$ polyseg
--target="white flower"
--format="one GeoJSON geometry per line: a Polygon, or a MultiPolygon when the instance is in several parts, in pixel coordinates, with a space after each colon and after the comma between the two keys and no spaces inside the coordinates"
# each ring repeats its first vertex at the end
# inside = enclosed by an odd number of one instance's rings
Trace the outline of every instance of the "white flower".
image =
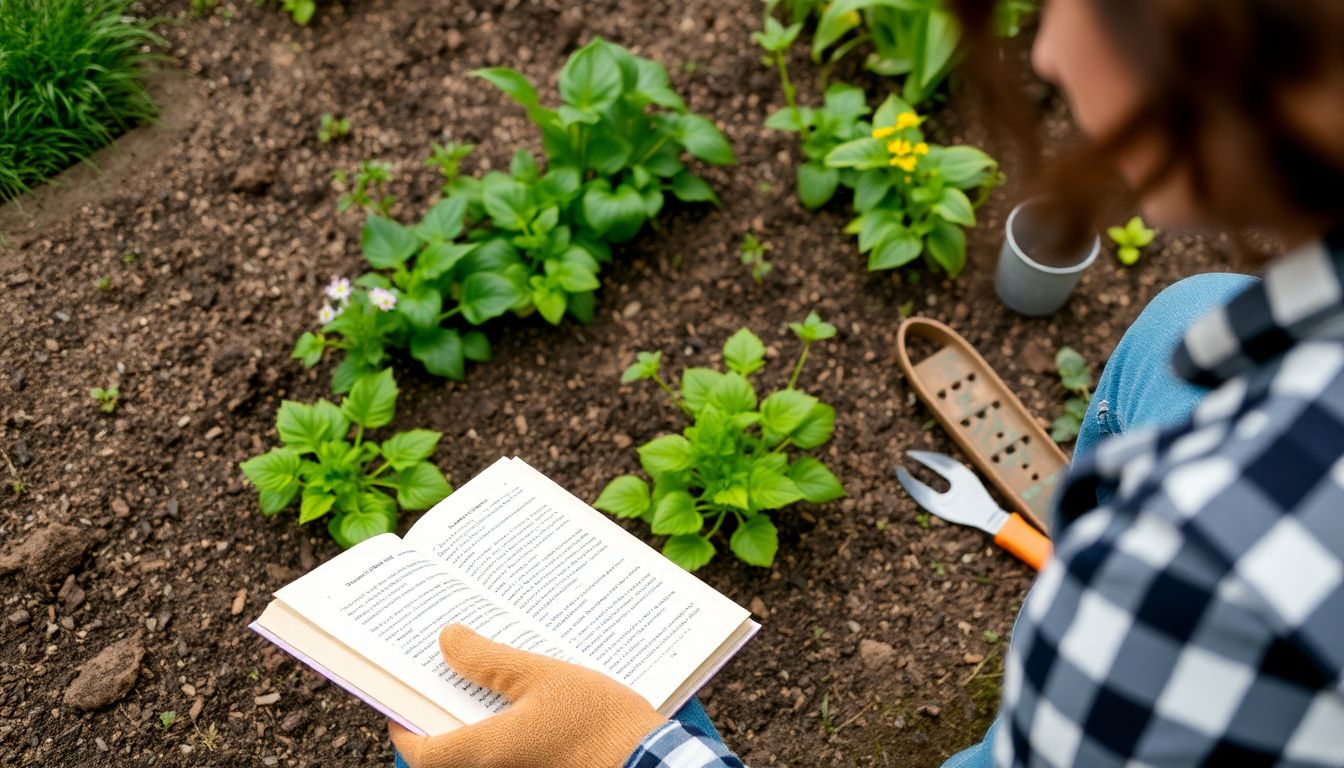
{"type": "Polygon", "coordinates": [[[322,325],[326,325],[330,323],[344,311],[344,307],[334,307],[330,304],[326,304],[318,311],[318,322],[322,325]]]}
{"type": "Polygon", "coordinates": [[[369,298],[372,304],[378,309],[382,311],[390,311],[395,308],[397,301],[396,296],[391,292],[380,287],[375,287],[369,291],[369,298]]]}
{"type": "Polygon", "coordinates": [[[352,289],[350,280],[344,277],[338,276],[333,276],[332,280],[324,289],[324,294],[332,300],[339,303],[343,303],[349,300],[352,294],[352,289]]]}

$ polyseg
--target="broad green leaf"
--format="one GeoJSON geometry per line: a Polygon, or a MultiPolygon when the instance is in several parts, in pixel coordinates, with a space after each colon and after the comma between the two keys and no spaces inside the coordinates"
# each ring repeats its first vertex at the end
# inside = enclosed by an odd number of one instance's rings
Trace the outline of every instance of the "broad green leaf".
{"type": "Polygon", "coordinates": [[[691,465],[691,451],[690,444],[683,435],[669,434],[657,438],[639,447],[638,452],[643,469],[652,477],[688,469],[691,465]]]}
{"type": "Polygon", "coordinates": [[[370,375],[376,372],[376,369],[369,366],[355,356],[348,354],[332,372],[331,384],[333,393],[342,394],[348,392],[355,382],[365,375],[370,375]]]}
{"type": "Polygon", "coordinates": [[[923,38],[923,54],[919,68],[918,83],[923,94],[928,95],[947,72],[960,40],[960,31],[956,20],[949,12],[935,8],[929,11],[923,38]]]}
{"type": "Polygon", "coordinates": [[[569,262],[556,259],[547,260],[545,267],[546,274],[557,282],[568,293],[578,293],[595,290],[601,286],[596,276],[588,266],[574,262],[569,262]]]}
{"type": "Polygon", "coordinates": [[[636,57],[637,74],[636,91],[653,103],[663,107],[677,111],[682,111],[686,108],[683,100],[673,91],[665,68],[657,62],[643,57],[636,57]]]}
{"type": "Polygon", "coordinates": [[[685,170],[674,176],[671,182],[671,190],[678,199],[687,202],[711,202],[717,204],[720,199],[706,181],[685,170]]]}
{"type": "Polygon", "coordinates": [[[718,371],[706,368],[695,367],[683,369],[680,388],[683,399],[692,412],[699,412],[708,402],[717,384],[724,374],[718,371]]]}
{"type": "Polygon", "coordinates": [[[395,408],[398,391],[391,369],[384,369],[379,373],[362,377],[354,383],[349,394],[341,403],[340,410],[350,421],[367,429],[374,429],[390,423],[395,413],[395,408]]]}
{"type": "Polygon", "coordinates": [[[790,435],[794,444],[803,449],[809,449],[817,447],[828,441],[831,437],[834,429],[835,411],[831,406],[823,403],[816,403],[790,435]]]}
{"type": "Polygon", "coordinates": [[[800,132],[803,124],[810,124],[807,109],[786,107],[771,114],[765,121],[765,127],[774,130],[785,132],[800,132]]]}
{"type": "Polygon", "coordinates": [[[738,509],[745,510],[749,509],[750,503],[747,487],[740,485],[732,485],[716,492],[712,500],[717,504],[730,506],[738,509]]]}
{"type": "Polygon", "coordinates": [[[310,488],[304,488],[301,498],[299,524],[305,524],[321,517],[329,512],[334,504],[336,499],[335,495],[314,491],[310,488]]]}
{"type": "Polygon", "coordinates": [[[751,565],[762,567],[771,567],[778,548],[778,533],[776,528],[767,516],[760,514],[749,517],[737,527],[730,540],[730,548],[739,559],[751,565]]]}
{"type": "Polygon", "coordinates": [[[832,168],[852,168],[863,170],[888,167],[890,156],[882,142],[870,137],[863,137],[842,144],[831,150],[825,157],[825,165],[832,168]]]}
{"type": "Polygon", "coordinates": [[[801,456],[788,470],[788,476],[796,485],[805,500],[815,503],[823,503],[842,498],[846,495],[844,488],[832,472],[820,461],[810,456],[801,456]]]}
{"type": "Polygon", "coordinates": [[[1080,433],[1082,421],[1074,415],[1064,413],[1054,419],[1051,426],[1051,439],[1058,443],[1064,443],[1074,439],[1080,433]]]}
{"type": "Polygon", "coordinates": [[[452,492],[452,488],[436,465],[423,461],[411,465],[397,473],[397,502],[402,508],[410,510],[420,510],[427,509],[445,498],[452,492]]]}
{"type": "Polygon", "coordinates": [[[290,490],[298,491],[298,475],[301,459],[298,451],[287,447],[279,447],[241,463],[240,468],[244,474],[259,491],[268,491],[279,494],[290,490]]]}
{"type": "Polygon", "coordinates": [[[479,331],[473,330],[462,335],[462,345],[465,358],[475,362],[489,362],[493,356],[490,344],[485,334],[479,331]]]}
{"type": "Polygon", "coordinates": [[[442,297],[438,291],[429,286],[422,286],[409,293],[404,293],[399,297],[395,310],[401,314],[415,328],[427,329],[437,327],[440,321],[439,316],[442,310],[442,297]]]}
{"type": "Polygon", "coordinates": [[[720,376],[715,382],[710,392],[707,404],[716,408],[725,414],[730,415],[753,411],[757,403],[757,395],[750,382],[742,375],[734,371],[720,376]]]}
{"type": "Polygon", "coordinates": [[[870,211],[880,204],[889,192],[893,184],[892,175],[884,170],[875,169],[860,173],[855,187],[854,204],[855,209],[860,212],[866,212],[870,211]]]}
{"type": "Polygon", "coordinates": [[[425,280],[434,280],[446,274],[478,247],[475,243],[468,244],[445,242],[437,242],[429,245],[417,256],[414,274],[425,280]]]}
{"type": "Polygon", "coordinates": [[[518,295],[514,284],[504,276],[487,272],[479,272],[467,276],[462,283],[462,294],[459,304],[464,318],[473,325],[479,325],[508,311],[518,300],[518,295]]]}
{"type": "Polygon", "coordinates": [[[797,390],[785,389],[771,393],[761,404],[762,425],[768,430],[781,436],[788,435],[801,425],[812,409],[818,403],[817,398],[797,390]]]}
{"type": "Polygon", "coordinates": [[[829,116],[844,122],[850,122],[868,114],[871,110],[867,102],[867,97],[864,91],[859,87],[843,83],[835,83],[828,87],[824,94],[824,110],[829,116]]]}
{"type": "Polygon", "coordinates": [[[465,379],[465,352],[461,337],[456,330],[439,327],[415,333],[411,338],[410,349],[412,356],[423,364],[426,370],[435,375],[458,381],[465,379]]]}
{"type": "Polygon", "coordinates": [[[349,423],[338,407],[323,399],[312,405],[287,400],[282,402],[277,414],[277,430],[281,440],[285,445],[303,453],[316,452],[318,445],[324,442],[343,439],[349,428],[349,423]]]}
{"type": "Polygon", "coordinates": [[[790,322],[789,327],[800,340],[809,343],[832,338],[836,335],[836,329],[834,325],[822,321],[817,313],[814,311],[809,313],[802,323],[790,322]]]}
{"type": "Polygon", "coordinates": [[[299,492],[300,487],[297,483],[280,490],[259,490],[259,504],[262,514],[268,516],[273,515],[285,509],[299,492]]]}
{"type": "Polygon", "coordinates": [[[521,232],[536,213],[535,205],[530,193],[529,187],[508,177],[494,176],[484,186],[481,201],[485,211],[496,226],[517,232],[521,232]]]}
{"type": "Polygon", "coordinates": [[[728,165],[736,162],[736,157],[728,141],[716,126],[706,117],[692,113],[677,115],[677,127],[682,144],[692,156],[714,165],[728,165]]]}
{"type": "Polygon", "coordinates": [[[489,68],[476,70],[471,73],[489,82],[497,87],[513,99],[526,107],[534,108],[539,105],[537,93],[526,77],[513,69],[505,68],[489,68]]]}
{"type": "Polygon", "coordinates": [[[604,109],[620,96],[622,89],[622,76],[618,61],[610,49],[609,44],[599,38],[573,53],[559,75],[559,89],[561,97],[567,104],[580,109],[604,109]]]}
{"type": "Polygon", "coordinates": [[[930,164],[939,170],[943,178],[948,184],[964,189],[980,185],[986,180],[988,173],[996,164],[990,156],[978,149],[968,146],[933,148],[927,160],[930,164]]]}
{"type": "Polygon", "coordinates": [[[414,464],[428,459],[433,453],[441,437],[439,432],[421,429],[415,429],[396,434],[381,443],[380,451],[385,460],[396,470],[401,471],[414,464]]]}
{"type": "Polygon", "coordinates": [[[959,227],[941,220],[936,222],[925,242],[928,255],[952,277],[956,277],[965,265],[966,257],[966,247],[965,232],[959,227]]]}
{"type": "Polygon", "coordinates": [[[734,333],[725,343],[723,350],[725,363],[732,370],[747,377],[764,366],[765,348],[760,338],[748,329],[744,328],[734,333]]]}
{"type": "Polygon", "coordinates": [[[444,242],[452,240],[461,234],[469,201],[465,195],[454,195],[440,201],[430,208],[419,224],[414,227],[414,233],[426,242],[444,242]]]}
{"type": "Polygon", "coordinates": [[[621,518],[635,518],[641,516],[650,509],[650,490],[644,479],[629,474],[616,477],[607,485],[593,504],[595,508],[621,518]]]}
{"type": "Polygon", "coordinates": [[[609,176],[615,175],[623,169],[630,160],[633,150],[632,145],[622,136],[612,133],[605,133],[594,137],[588,144],[589,150],[587,158],[589,168],[602,175],[609,176]]]}
{"type": "Polygon", "coordinates": [[[897,226],[890,230],[885,238],[869,253],[868,271],[876,271],[896,268],[917,260],[923,249],[923,241],[907,229],[897,226]]]}
{"type": "Polygon", "coordinates": [[[328,523],[328,530],[334,540],[342,547],[349,548],[365,540],[381,534],[395,532],[397,517],[396,503],[391,497],[379,492],[369,492],[358,496],[353,509],[340,510],[328,523]]]}
{"type": "Polygon", "coordinates": [[[693,497],[685,491],[674,491],[662,497],[656,506],[651,531],[656,535],[697,534],[703,526],[703,518],[696,509],[693,497]]]}
{"type": "Polygon", "coordinates": [[[751,34],[753,39],[763,50],[772,53],[784,52],[793,44],[802,28],[802,23],[796,23],[786,27],[770,15],[766,15],[764,22],[764,29],[751,34]]]}
{"type": "Polygon", "coordinates": [[[837,169],[813,162],[800,164],[797,171],[797,188],[800,199],[804,206],[810,209],[816,209],[827,203],[834,195],[840,180],[840,174],[837,169]]]}
{"type": "Polygon", "coordinates": [[[1086,361],[1080,353],[1067,345],[1058,350],[1056,357],[1056,364],[1063,386],[1070,391],[1084,391],[1090,389],[1094,383],[1086,361]]]}
{"type": "Polygon", "coordinates": [[[761,467],[754,467],[749,478],[748,487],[751,509],[756,510],[781,508],[800,500],[804,497],[797,485],[787,475],[761,467]]]}
{"type": "Polygon", "coordinates": [[[567,308],[567,296],[565,292],[557,287],[543,286],[532,291],[531,298],[539,314],[552,325],[558,325],[561,321],[567,308]]]}
{"type": "Polygon", "coordinates": [[[645,202],[639,191],[633,187],[623,184],[612,190],[605,181],[598,181],[589,186],[583,197],[582,206],[584,217],[599,235],[613,242],[622,242],[634,236],[646,219],[645,202]]]}
{"type": "Polygon", "coordinates": [[[713,557],[715,553],[714,545],[706,539],[694,534],[687,534],[670,537],[664,545],[662,553],[675,564],[688,571],[693,572],[707,564],[713,557]]]}
{"type": "Polygon", "coordinates": [[[291,354],[291,358],[301,360],[304,368],[310,368],[319,363],[325,349],[325,341],[323,335],[306,332],[299,337],[291,354]]]}
{"type": "Polygon", "coordinates": [[[959,189],[950,186],[944,188],[942,196],[934,206],[933,211],[947,221],[956,224],[967,227],[975,226],[976,220],[972,204],[966,194],[959,189]]]}
{"type": "Polygon", "coordinates": [[[391,269],[403,264],[419,247],[419,240],[411,230],[397,222],[387,218],[371,213],[367,217],[361,236],[361,243],[365,257],[370,265],[378,269],[391,269]]]}

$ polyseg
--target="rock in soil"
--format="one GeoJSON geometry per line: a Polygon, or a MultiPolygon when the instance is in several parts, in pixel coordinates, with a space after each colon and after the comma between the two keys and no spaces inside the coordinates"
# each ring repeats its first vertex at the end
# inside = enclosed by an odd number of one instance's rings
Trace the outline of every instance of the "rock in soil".
{"type": "Polygon", "coordinates": [[[859,655],[862,662],[869,671],[876,671],[893,663],[897,654],[892,646],[883,642],[866,639],[862,639],[859,645],[859,655]]]}
{"type": "Polygon", "coordinates": [[[95,542],[94,536],[85,529],[70,525],[54,524],[32,533],[21,542],[0,556],[0,574],[17,572],[20,581],[34,588],[47,589],[60,582],[80,566],[89,550],[95,542]]]}
{"type": "Polygon", "coordinates": [[[119,700],[129,692],[137,678],[141,661],[145,653],[141,635],[137,634],[108,646],[91,659],[80,666],[76,677],[67,688],[64,695],[64,704],[78,709],[88,711],[99,709],[119,700]]]}

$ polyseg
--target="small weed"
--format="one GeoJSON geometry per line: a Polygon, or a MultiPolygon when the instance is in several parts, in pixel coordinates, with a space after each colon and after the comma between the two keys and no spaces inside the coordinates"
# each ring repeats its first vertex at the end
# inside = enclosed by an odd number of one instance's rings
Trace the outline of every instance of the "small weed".
{"type": "Polygon", "coordinates": [[[27,486],[21,479],[15,479],[8,485],[12,493],[17,496],[21,496],[27,492],[27,486]]]}
{"type": "Polygon", "coordinates": [[[879,531],[885,531],[890,527],[888,522],[884,520],[880,520],[875,522],[875,528],[879,531]]]}
{"type": "Polygon", "coordinates": [[[819,625],[814,625],[812,628],[812,636],[814,641],[820,641],[826,633],[825,629],[819,625]]]}
{"type": "Polygon", "coordinates": [[[943,563],[935,560],[930,562],[930,567],[937,576],[942,577],[946,577],[946,569],[943,563]]]}
{"type": "Polygon", "coordinates": [[[90,396],[95,402],[103,413],[108,414],[114,413],[118,406],[120,395],[118,387],[110,387],[105,389],[100,387],[94,387],[89,392],[90,396]]]}
{"type": "Polygon", "coordinates": [[[96,280],[94,284],[95,289],[101,293],[107,294],[112,292],[116,288],[110,276],[106,275],[103,275],[96,280]]]}
{"type": "Polygon", "coordinates": [[[835,733],[836,730],[832,721],[829,705],[829,690],[824,695],[820,706],[821,724],[824,731],[829,735],[835,733]]]}
{"type": "Polygon", "coordinates": [[[255,668],[249,672],[248,677],[249,680],[255,682],[260,679],[259,671],[255,668]]]}
{"type": "Polygon", "coordinates": [[[191,740],[211,752],[215,751],[222,741],[222,737],[215,725],[212,722],[206,729],[202,729],[198,726],[194,729],[191,740]]]}
{"type": "Polygon", "coordinates": [[[774,191],[774,185],[767,181],[760,181],[757,185],[757,191],[762,194],[768,195],[774,191]]]}
{"type": "Polygon", "coordinates": [[[332,182],[349,190],[338,199],[338,210],[343,213],[354,207],[366,212],[375,212],[383,216],[388,216],[396,198],[385,193],[384,185],[393,180],[393,166],[388,163],[370,160],[362,163],[352,174],[344,170],[338,170],[332,173],[332,182]]]}
{"type": "Polygon", "coordinates": [[[316,0],[281,0],[283,10],[289,14],[295,23],[301,26],[306,26],[311,20],[315,13],[317,4],[316,0]]]}
{"type": "Polygon", "coordinates": [[[1108,237],[1118,246],[1117,257],[1124,266],[1131,266],[1137,263],[1141,255],[1142,250],[1153,242],[1156,233],[1148,227],[1140,216],[1133,216],[1123,227],[1113,226],[1107,229],[1108,237]]]}
{"type": "Polygon", "coordinates": [[[1064,388],[1074,396],[1065,401],[1063,412],[1054,419],[1051,428],[1051,438],[1058,443],[1068,442],[1077,436],[1085,418],[1091,396],[1091,388],[1094,383],[1086,361],[1076,350],[1066,346],[1060,349],[1056,356],[1056,363],[1061,382],[1064,388]]]}
{"type": "Polygon", "coordinates": [[[758,284],[762,283],[765,276],[773,270],[773,265],[766,260],[765,254],[772,249],[771,245],[758,240],[754,234],[747,232],[740,246],[740,259],[742,264],[750,266],[752,279],[758,284]]]}
{"type": "Polygon", "coordinates": [[[319,127],[317,131],[317,137],[320,143],[329,144],[346,138],[351,133],[351,124],[348,118],[337,118],[330,112],[321,114],[319,127]]]}
{"type": "Polygon", "coordinates": [[[982,634],[982,639],[987,643],[992,644],[997,643],[1000,639],[1000,634],[991,629],[986,629],[982,634]]]}
{"type": "Polygon", "coordinates": [[[462,161],[466,159],[475,148],[474,144],[445,141],[442,145],[436,142],[431,142],[431,156],[424,161],[425,165],[438,169],[444,180],[443,185],[443,191],[448,194],[455,190],[457,181],[460,175],[460,168],[462,161]]]}
{"type": "Polygon", "coordinates": [[[160,726],[162,730],[166,731],[170,729],[177,720],[177,712],[169,710],[171,711],[162,711],[159,715],[160,726]]]}
{"type": "Polygon", "coordinates": [[[898,306],[898,311],[902,319],[910,317],[913,313],[914,309],[914,301],[912,300],[904,303],[898,306]]]}
{"type": "Polygon", "coordinates": [[[219,0],[190,0],[190,10],[192,15],[196,17],[204,17],[210,15],[215,11],[219,4],[219,0]]]}
{"type": "Polygon", "coordinates": [[[137,263],[141,256],[141,254],[135,251],[128,251],[123,253],[120,259],[123,265],[131,266],[137,263]]]}
{"type": "Polygon", "coordinates": [[[917,514],[915,519],[918,526],[927,530],[930,526],[930,514],[921,512],[917,514]]]}

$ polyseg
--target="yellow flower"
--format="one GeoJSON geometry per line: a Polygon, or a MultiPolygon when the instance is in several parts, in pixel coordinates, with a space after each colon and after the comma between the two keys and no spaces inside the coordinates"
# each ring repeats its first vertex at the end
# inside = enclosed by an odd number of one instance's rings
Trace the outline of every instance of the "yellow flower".
{"type": "Polygon", "coordinates": [[[912,155],[909,155],[901,157],[893,158],[893,165],[908,173],[913,172],[917,166],[918,158],[912,155]]]}
{"type": "Polygon", "coordinates": [[[929,145],[924,142],[920,142],[913,147],[914,154],[921,156],[927,155],[929,152],[929,145]]]}
{"type": "Polygon", "coordinates": [[[875,128],[872,132],[872,137],[875,139],[883,139],[891,136],[898,130],[893,126],[885,126],[883,127],[875,128]]]}
{"type": "Polygon", "coordinates": [[[897,139],[892,141],[887,144],[887,148],[888,152],[894,155],[902,156],[910,154],[912,150],[912,146],[909,141],[897,139]]]}
{"type": "Polygon", "coordinates": [[[896,130],[902,130],[916,127],[920,124],[921,120],[917,114],[913,112],[906,112],[898,115],[895,125],[896,130]]]}

